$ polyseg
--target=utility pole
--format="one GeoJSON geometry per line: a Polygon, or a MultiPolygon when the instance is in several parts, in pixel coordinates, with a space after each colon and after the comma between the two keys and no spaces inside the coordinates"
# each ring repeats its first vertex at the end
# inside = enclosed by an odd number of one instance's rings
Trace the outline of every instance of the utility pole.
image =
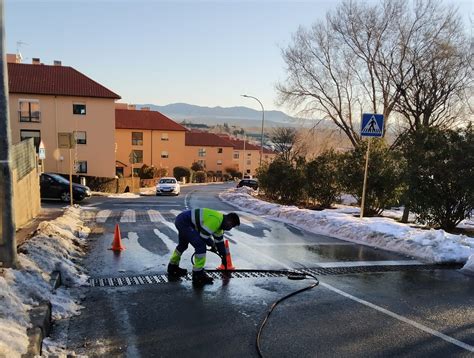
{"type": "Polygon", "coordinates": [[[8,94],[8,77],[5,48],[4,13],[4,1],[0,0],[0,73],[2,80],[2,84],[0,90],[0,139],[0,171],[0,266],[17,268],[18,264],[17,259],[14,217],[12,176],[10,144],[11,140],[9,117],[8,94]]]}

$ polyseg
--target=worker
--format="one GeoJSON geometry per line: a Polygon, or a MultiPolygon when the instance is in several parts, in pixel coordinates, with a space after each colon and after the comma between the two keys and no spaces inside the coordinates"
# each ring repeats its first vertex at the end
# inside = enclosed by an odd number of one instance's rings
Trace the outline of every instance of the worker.
{"type": "Polygon", "coordinates": [[[224,214],[214,210],[206,208],[202,208],[184,211],[178,215],[175,221],[175,225],[178,230],[178,234],[179,242],[176,248],[172,253],[168,267],[168,274],[171,278],[175,278],[187,275],[187,270],[179,267],[181,256],[191,243],[195,250],[193,270],[192,276],[193,284],[199,285],[212,284],[213,279],[207,275],[204,269],[206,258],[207,246],[211,247],[211,251],[218,253],[221,258],[223,266],[227,267],[225,246],[223,237],[224,231],[228,231],[240,224],[239,216],[235,213],[224,214]]]}

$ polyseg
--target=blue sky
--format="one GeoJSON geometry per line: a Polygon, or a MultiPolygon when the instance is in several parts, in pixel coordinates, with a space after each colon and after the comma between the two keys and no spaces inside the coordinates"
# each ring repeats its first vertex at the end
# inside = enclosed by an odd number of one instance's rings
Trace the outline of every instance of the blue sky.
{"type": "MultiPolygon", "coordinates": [[[[42,1],[6,0],[6,44],[8,53],[16,53],[17,41],[26,42],[20,48],[25,63],[31,63],[31,57],[39,57],[44,64],[52,64],[53,60],[61,60],[63,65],[72,66],[122,96],[122,101],[133,103],[151,103],[159,105],[182,102],[206,106],[244,106],[260,109],[256,101],[239,97],[244,93],[258,97],[267,109],[276,109],[275,101],[276,95],[275,84],[286,77],[280,49],[290,43],[292,35],[300,25],[308,26],[321,17],[339,1],[324,0],[302,1],[178,1],[136,1],[82,0],[42,1]]],[[[450,0],[445,2],[458,4],[465,14],[472,13],[472,5],[470,0],[450,0]]]]}

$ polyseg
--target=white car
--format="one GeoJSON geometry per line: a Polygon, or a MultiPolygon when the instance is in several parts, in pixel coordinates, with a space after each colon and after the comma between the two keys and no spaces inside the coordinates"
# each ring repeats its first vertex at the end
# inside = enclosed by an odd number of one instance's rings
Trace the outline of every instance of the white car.
{"type": "Polygon", "coordinates": [[[157,182],[156,189],[156,195],[162,195],[166,194],[173,195],[179,195],[180,193],[180,186],[176,178],[172,177],[163,177],[157,182]]]}

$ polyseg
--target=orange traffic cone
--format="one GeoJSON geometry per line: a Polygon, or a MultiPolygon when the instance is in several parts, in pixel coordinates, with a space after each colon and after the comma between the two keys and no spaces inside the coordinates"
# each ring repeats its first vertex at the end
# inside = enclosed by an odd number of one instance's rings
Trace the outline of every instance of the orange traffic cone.
{"type": "Polygon", "coordinates": [[[118,224],[116,224],[114,234],[114,240],[110,249],[116,252],[119,252],[126,249],[125,248],[122,244],[121,241],[121,236],[120,229],[118,224]]]}
{"type": "Polygon", "coordinates": [[[217,270],[235,270],[235,268],[233,265],[229,248],[229,245],[228,240],[225,240],[226,259],[227,263],[227,267],[223,267],[225,266],[222,264],[218,267],[217,266],[217,270]]]}

